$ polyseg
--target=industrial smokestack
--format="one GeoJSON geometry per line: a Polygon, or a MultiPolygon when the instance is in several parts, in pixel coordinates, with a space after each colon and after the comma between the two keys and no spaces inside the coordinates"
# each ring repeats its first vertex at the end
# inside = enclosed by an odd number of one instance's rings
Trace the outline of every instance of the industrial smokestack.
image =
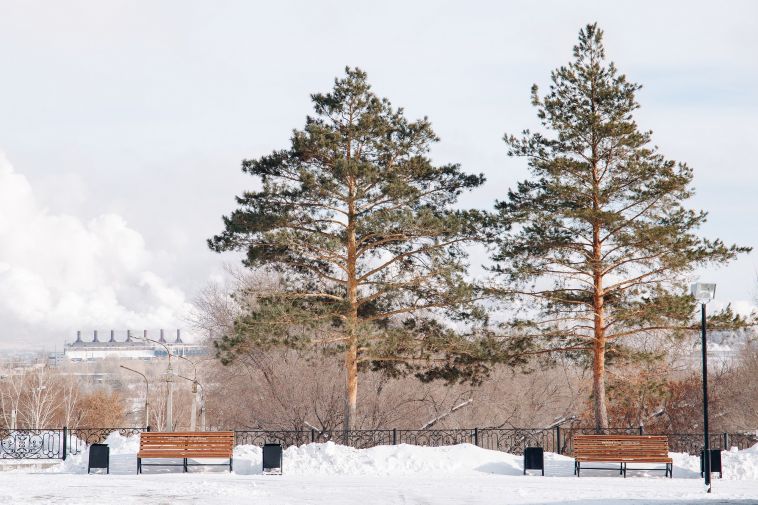
{"type": "Polygon", "coordinates": [[[76,342],[82,342],[81,339],[81,331],[77,331],[77,335],[75,343],[76,342]]]}
{"type": "Polygon", "coordinates": [[[132,342],[131,333],[131,331],[129,330],[127,330],[127,337],[126,342],[132,342]]]}
{"type": "Polygon", "coordinates": [[[143,338],[146,339],[147,339],[148,332],[145,328],[145,330],[143,330],[143,338]]]}
{"type": "Polygon", "coordinates": [[[98,332],[99,331],[95,330],[94,331],[93,343],[95,343],[99,342],[98,337],[98,332]]]}
{"type": "Polygon", "coordinates": [[[115,343],[116,342],[115,337],[115,333],[113,329],[111,330],[110,331],[110,338],[109,342],[111,343],[115,343]]]}
{"type": "Polygon", "coordinates": [[[180,334],[181,330],[177,328],[176,333],[176,338],[175,343],[177,344],[181,344],[184,342],[182,342],[180,334]]]}
{"type": "Polygon", "coordinates": [[[166,341],[164,337],[164,330],[162,329],[160,329],[160,335],[159,342],[162,343],[166,343],[166,341]]]}

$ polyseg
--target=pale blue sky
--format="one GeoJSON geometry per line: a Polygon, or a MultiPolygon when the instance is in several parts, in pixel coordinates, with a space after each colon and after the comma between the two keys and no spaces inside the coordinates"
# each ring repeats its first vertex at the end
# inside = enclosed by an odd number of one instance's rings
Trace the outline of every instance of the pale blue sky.
{"type": "MultiPolygon", "coordinates": [[[[17,178],[23,175],[33,201],[25,215],[4,217],[31,226],[46,222],[23,247],[0,246],[0,293],[10,297],[19,289],[28,289],[15,305],[0,303],[1,341],[60,342],[78,327],[179,325],[177,314],[209,279],[220,274],[222,262],[236,259],[210,254],[203,240],[221,229],[220,216],[233,208],[233,196],[252,182],[239,173],[239,160],[286,146],[292,128],[300,127],[310,110],[309,93],[328,90],[346,64],[366,69],[376,92],[405,108],[410,117],[428,115],[442,140],[432,153],[437,162],[460,162],[467,171],[486,173],[488,186],[464,198],[463,205],[487,207],[525,173],[524,161],[506,158],[502,135],[538,125],[528,97],[531,84],[547,85],[550,70],[568,61],[580,27],[597,20],[606,33],[607,54],[630,79],[642,83],[640,125],[654,130],[654,140],[668,157],[688,162],[695,170],[697,195],[691,204],[711,211],[704,235],[758,247],[758,174],[754,155],[758,130],[758,2],[699,2],[366,2],[98,1],[0,1],[0,145],[17,178]],[[39,231],[56,227],[63,215],[82,223],[78,240],[39,231]],[[82,282],[80,251],[89,247],[101,251],[93,256],[95,273],[82,282]],[[98,285],[116,286],[103,292],[98,285]]],[[[727,268],[702,274],[719,283],[719,302],[753,303],[757,257],[753,253],[727,268]]],[[[0,232],[7,244],[27,225],[0,232]]]]}

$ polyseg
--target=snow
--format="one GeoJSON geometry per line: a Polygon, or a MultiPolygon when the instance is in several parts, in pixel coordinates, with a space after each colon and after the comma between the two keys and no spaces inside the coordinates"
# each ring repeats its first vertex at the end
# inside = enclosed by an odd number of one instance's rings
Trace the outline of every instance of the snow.
{"type": "Polygon", "coordinates": [[[261,449],[256,446],[237,446],[234,453],[234,472],[230,474],[224,467],[193,467],[186,475],[177,467],[148,467],[143,475],[136,475],[137,437],[125,437],[113,432],[105,442],[111,447],[111,474],[86,474],[87,453],[72,456],[47,468],[36,470],[14,466],[0,473],[0,504],[92,504],[107,505],[148,504],[291,504],[367,505],[404,504],[534,504],[569,503],[573,505],[680,505],[694,503],[715,503],[758,504],[758,446],[740,452],[735,449],[723,453],[724,479],[714,478],[714,493],[705,495],[699,473],[699,458],[681,453],[672,453],[675,479],[663,478],[663,472],[631,471],[625,480],[615,472],[583,471],[581,479],[573,476],[573,459],[546,452],[546,477],[536,472],[522,476],[522,456],[487,450],[468,444],[433,448],[404,445],[354,449],[329,442],[288,448],[284,451],[282,476],[261,475],[261,449]]]}

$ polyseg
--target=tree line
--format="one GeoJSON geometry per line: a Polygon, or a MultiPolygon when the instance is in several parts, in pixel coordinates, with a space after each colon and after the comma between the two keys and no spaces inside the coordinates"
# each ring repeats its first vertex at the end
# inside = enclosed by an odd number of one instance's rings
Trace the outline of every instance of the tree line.
{"type": "MultiPolygon", "coordinates": [[[[606,369],[614,364],[652,358],[625,341],[640,334],[673,339],[692,329],[694,301],[685,288],[692,271],[705,265],[724,264],[750,249],[697,235],[708,214],[685,205],[693,193],[693,171],[687,164],[667,159],[652,142],[652,132],[640,130],[634,119],[639,88],[606,59],[602,30],[592,23],[581,29],[571,62],[551,72],[549,89],[543,93],[533,85],[532,100],[539,122],[537,129],[503,137],[507,156],[526,158],[530,174],[493,204],[492,210],[459,209],[458,197],[485,185],[484,175],[467,173],[459,164],[436,164],[429,156],[430,147],[439,140],[427,118],[414,120],[372,91],[365,71],[348,67],[329,92],[312,94],[313,111],[302,128],[293,130],[289,146],[258,158],[242,160],[242,170],[256,180],[254,188],[237,195],[237,209],[224,218],[224,230],[207,241],[212,251],[243,251],[243,264],[262,279],[237,294],[245,306],[228,332],[215,341],[218,357],[227,364],[243,353],[281,348],[320,351],[343,359],[345,392],[342,426],[351,430],[357,412],[359,371],[369,371],[393,378],[412,374],[424,381],[439,379],[452,383],[477,383],[497,364],[518,367],[538,358],[548,362],[560,354],[592,370],[593,423],[597,429],[607,428],[606,369]],[[485,279],[471,279],[467,250],[474,244],[486,245],[490,258],[485,279]]],[[[713,316],[711,324],[725,328],[748,324],[727,310],[713,316]]]]}

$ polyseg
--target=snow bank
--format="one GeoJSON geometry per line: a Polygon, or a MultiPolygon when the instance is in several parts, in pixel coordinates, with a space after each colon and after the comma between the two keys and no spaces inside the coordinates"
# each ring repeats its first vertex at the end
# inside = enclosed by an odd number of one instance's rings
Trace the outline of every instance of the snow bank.
{"type": "MultiPolygon", "coordinates": [[[[722,451],[722,458],[723,478],[733,480],[758,480],[758,443],[754,446],[744,450],[738,450],[735,446],[729,451],[722,451]]],[[[674,463],[674,475],[681,477],[695,477],[700,478],[700,460],[698,456],[693,456],[686,453],[670,453],[674,463]]]]}
{"type": "MultiPolygon", "coordinates": [[[[328,442],[326,443],[313,443],[296,447],[290,447],[284,451],[283,460],[284,471],[288,474],[297,475],[395,475],[440,474],[476,472],[516,475],[522,473],[522,457],[496,451],[487,450],[468,444],[440,447],[425,447],[403,444],[395,446],[379,446],[367,449],[356,449],[328,442]]],[[[260,447],[248,445],[235,448],[235,468],[240,473],[260,473],[262,454],[260,447]]],[[[555,455],[555,458],[570,459],[555,455]]]]}
{"type": "MultiPolygon", "coordinates": [[[[522,475],[522,456],[484,449],[470,444],[439,447],[426,447],[403,444],[395,446],[381,446],[365,449],[357,449],[328,442],[289,447],[284,451],[283,460],[284,474],[297,476],[330,475],[362,476],[465,475],[483,474],[522,475]]],[[[725,480],[758,480],[758,445],[742,451],[735,449],[721,453],[725,480]]],[[[111,474],[132,474],[136,472],[136,456],[139,446],[139,436],[125,437],[114,431],[104,442],[110,446],[111,474]]],[[[243,445],[234,448],[234,474],[253,475],[261,473],[262,451],[259,446],[243,445]]],[[[700,478],[699,458],[685,453],[671,453],[674,463],[674,478],[700,478]]],[[[545,476],[573,476],[573,458],[545,452],[545,476]]],[[[86,473],[88,450],[69,458],[43,471],[54,473],[86,473]]],[[[644,475],[663,477],[663,472],[633,471],[635,465],[629,464],[629,476],[644,475]]],[[[224,472],[223,467],[194,467],[192,472],[224,472]]],[[[610,475],[610,473],[587,471],[586,475],[610,475]]],[[[163,471],[176,472],[175,468],[166,467],[163,471]]],[[[148,472],[158,471],[158,466],[148,472]]]]}

